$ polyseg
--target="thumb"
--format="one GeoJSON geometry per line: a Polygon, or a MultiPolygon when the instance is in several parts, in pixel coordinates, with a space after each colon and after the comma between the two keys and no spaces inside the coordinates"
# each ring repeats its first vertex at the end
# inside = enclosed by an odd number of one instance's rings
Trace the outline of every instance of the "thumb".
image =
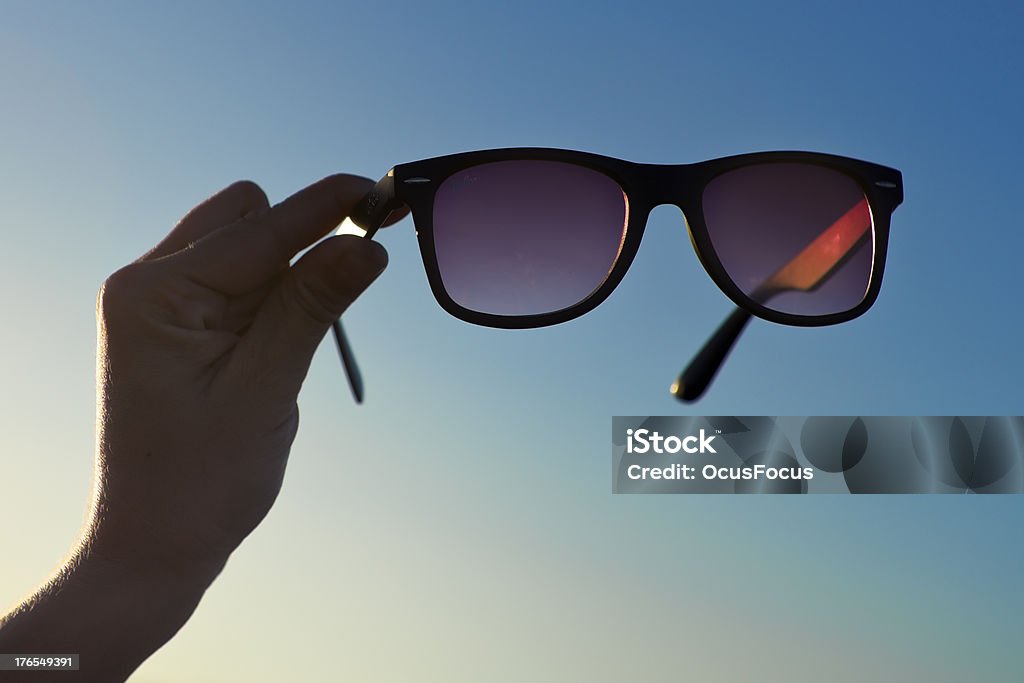
{"type": "Polygon", "coordinates": [[[289,268],[269,295],[225,368],[226,373],[241,373],[257,380],[262,387],[269,375],[270,385],[290,394],[297,394],[317,347],[331,325],[386,267],[388,256],[382,245],[350,234],[326,239],[308,252],[293,266],[289,268]]]}

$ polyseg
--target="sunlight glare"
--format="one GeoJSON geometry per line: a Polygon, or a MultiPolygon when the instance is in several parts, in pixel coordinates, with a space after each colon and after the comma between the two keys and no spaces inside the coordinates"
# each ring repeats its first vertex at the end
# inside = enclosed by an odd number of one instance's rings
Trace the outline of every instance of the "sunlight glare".
{"type": "Polygon", "coordinates": [[[354,223],[350,218],[346,217],[345,219],[338,228],[336,232],[337,235],[355,235],[361,237],[366,236],[366,231],[354,223]]]}

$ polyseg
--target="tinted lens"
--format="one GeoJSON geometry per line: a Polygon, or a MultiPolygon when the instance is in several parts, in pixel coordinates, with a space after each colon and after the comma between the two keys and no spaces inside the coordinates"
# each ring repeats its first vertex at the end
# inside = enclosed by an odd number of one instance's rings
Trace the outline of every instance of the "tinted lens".
{"type": "Polygon", "coordinates": [[[606,280],[618,256],[624,240],[628,212],[627,201],[621,187],[608,176],[588,168],[562,162],[522,160],[487,163],[466,169],[446,179],[436,191],[433,213],[433,234],[440,276],[445,290],[457,304],[476,312],[510,316],[538,315],[564,309],[584,301],[606,280]]]}
{"type": "Polygon", "coordinates": [[[851,177],[826,167],[801,163],[765,163],[737,169],[713,178],[703,193],[703,213],[713,249],[729,277],[745,294],[770,309],[788,314],[817,316],[847,312],[863,301],[870,283],[874,253],[873,224],[866,196],[851,177]]]}

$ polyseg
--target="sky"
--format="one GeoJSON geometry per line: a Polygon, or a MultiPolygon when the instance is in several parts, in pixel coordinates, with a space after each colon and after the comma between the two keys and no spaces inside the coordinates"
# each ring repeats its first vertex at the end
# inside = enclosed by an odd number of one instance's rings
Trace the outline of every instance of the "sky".
{"type": "Polygon", "coordinates": [[[137,683],[306,680],[671,681],[822,680],[1014,681],[1024,664],[1017,636],[1024,628],[1020,497],[861,496],[763,497],[612,496],[609,434],[612,415],[1020,415],[1021,188],[1024,9],[1012,2],[922,3],[495,3],[48,3],[0,1],[0,229],[6,248],[0,283],[4,351],[0,359],[0,604],[24,597],[59,562],[80,531],[90,490],[94,429],[95,295],[104,277],[152,247],[190,207],[237,178],[256,180],[275,201],[331,172],[380,176],[397,163],[473,149],[539,145],[584,150],[641,162],[682,163],[759,150],[806,149],[872,160],[903,171],[906,198],[893,217],[885,280],[876,306],[860,319],[829,328],[797,329],[754,320],[704,400],[690,407],[674,401],[667,386],[732,306],[700,267],[674,206],[653,211],[637,258],[622,284],[600,308],[570,323],[529,332],[469,326],[442,311],[430,293],[409,221],[378,235],[391,256],[388,270],[344,317],[367,383],[367,404],[354,406],[330,343],[322,345],[300,398],[302,422],[281,496],[265,523],[240,547],[185,629],[132,676],[137,683]]]}

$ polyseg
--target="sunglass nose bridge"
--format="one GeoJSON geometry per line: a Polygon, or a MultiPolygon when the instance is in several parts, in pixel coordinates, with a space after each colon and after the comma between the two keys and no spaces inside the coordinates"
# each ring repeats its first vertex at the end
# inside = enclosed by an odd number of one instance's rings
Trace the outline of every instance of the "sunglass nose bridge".
{"type": "Polygon", "coordinates": [[[642,164],[639,176],[643,180],[640,188],[644,202],[652,209],[665,204],[670,204],[682,207],[681,199],[685,181],[677,166],[653,164],[642,164]]]}
{"type": "Polygon", "coordinates": [[[695,235],[693,221],[699,217],[688,215],[688,211],[693,211],[695,205],[693,193],[701,187],[700,179],[694,176],[691,166],[687,165],[667,165],[656,167],[656,185],[655,206],[668,205],[676,207],[681,215],[688,240],[702,267],[710,274],[710,270],[695,235]]]}

